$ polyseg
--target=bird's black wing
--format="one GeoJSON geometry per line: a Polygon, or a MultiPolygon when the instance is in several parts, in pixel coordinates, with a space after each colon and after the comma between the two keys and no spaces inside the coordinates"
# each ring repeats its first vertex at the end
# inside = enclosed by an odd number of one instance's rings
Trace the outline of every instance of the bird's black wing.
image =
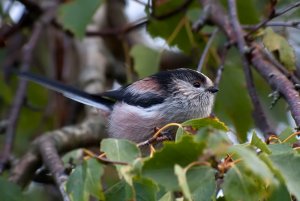
{"type": "Polygon", "coordinates": [[[70,86],[68,86],[62,83],[52,80],[46,78],[29,72],[18,72],[19,71],[16,72],[18,76],[24,79],[30,80],[43,86],[50,89],[63,94],[65,96],[71,99],[81,103],[101,109],[103,109],[107,110],[107,109],[111,110],[113,105],[115,101],[105,98],[99,95],[90,94],[70,86]]]}
{"type": "Polygon", "coordinates": [[[119,89],[121,90],[116,90],[104,92],[102,95],[119,101],[122,101],[130,105],[138,106],[146,108],[153,106],[160,103],[164,102],[165,98],[157,94],[150,92],[141,93],[137,94],[138,93],[133,93],[127,90],[125,90],[119,89]]]}
{"type": "Polygon", "coordinates": [[[163,102],[167,96],[167,95],[164,90],[161,89],[157,82],[150,77],[140,80],[135,82],[129,85],[122,87],[119,89],[111,91],[104,92],[102,95],[113,99],[115,100],[122,101],[130,105],[138,106],[146,108],[159,104],[163,102]]]}

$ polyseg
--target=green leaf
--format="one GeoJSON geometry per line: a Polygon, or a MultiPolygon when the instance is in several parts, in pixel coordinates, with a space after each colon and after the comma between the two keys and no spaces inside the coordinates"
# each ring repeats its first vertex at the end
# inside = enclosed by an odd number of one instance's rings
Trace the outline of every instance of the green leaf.
{"type": "Polygon", "coordinates": [[[25,200],[23,195],[22,194],[21,188],[17,185],[8,181],[2,177],[0,177],[0,195],[1,201],[23,201],[25,200]]]}
{"type": "MultiPolygon", "coordinates": [[[[287,138],[292,134],[294,133],[294,131],[291,127],[287,127],[286,129],[281,132],[278,136],[278,138],[282,141],[283,141],[287,138]]],[[[290,144],[294,143],[298,141],[295,135],[294,137],[293,137],[286,142],[286,143],[290,144]]]]}
{"type": "Polygon", "coordinates": [[[276,178],[282,183],[284,183],[284,180],[279,170],[277,169],[276,168],[271,160],[269,156],[271,156],[266,154],[267,153],[261,153],[260,155],[259,153],[259,158],[268,166],[273,173],[276,178]]]}
{"type": "Polygon", "coordinates": [[[77,166],[70,176],[67,182],[66,186],[66,190],[70,197],[72,201],[88,201],[88,194],[86,190],[85,192],[84,185],[85,185],[86,171],[85,172],[83,166],[77,166]]]}
{"type": "Polygon", "coordinates": [[[299,177],[300,179],[300,156],[293,153],[285,153],[281,154],[271,155],[270,158],[274,164],[274,165],[280,172],[285,181],[285,183],[290,193],[294,195],[298,201],[299,199],[300,201],[300,193],[299,189],[300,183],[299,177]]]}
{"type": "Polygon", "coordinates": [[[240,146],[242,145],[237,145],[229,148],[229,150],[235,154],[236,155],[240,156],[242,160],[242,163],[244,163],[246,167],[250,170],[255,174],[263,179],[266,184],[270,184],[273,183],[273,175],[269,168],[268,167],[256,154],[256,153],[245,147],[240,146]]]}
{"type": "Polygon", "coordinates": [[[265,188],[259,185],[253,176],[251,178],[251,174],[245,172],[243,168],[239,168],[239,167],[235,165],[227,172],[224,178],[224,182],[222,186],[223,191],[226,199],[226,201],[234,201],[239,200],[248,201],[259,200],[263,200],[261,196],[261,191],[265,188]]]}
{"type": "Polygon", "coordinates": [[[130,164],[130,166],[118,165],[116,165],[119,174],[119,178],[124,177],[127,182],[131,185],[132,185],[132,177],[134,176],[135,172],[134,168],[132,167],[133,163],[137,158],[141,157],[141,153],[136,144],[127,140],[123,139],[122,139],[106,138],[108,139],[103,139],[101,142],[101,151],[105,152],[108,159],[113,160],[111,161],[125,162],[130,164]]]}
{"type": "Polygon", "coordinates": [[[106,201],[125,201],[132,200],[133,198],[133,192],[131,187],[123,180],[121,180],[121,181],[117,183],[108,189],[105,193],[105,195],[106,201]]]}
{"type": "Polygon", "coordinates": [[[271,150],[269,148],[266,143],[265,143],[257,136],[255,131],[253,131],[252,139],[251,140],[250,144],[257,147],[258,148],[262,151],[268,154],[271,154],[271,150]]]}
{"type": "MultiPolygon", "coordinates": [[[[265,6],[264,0],[247,0],[245,1],[236,1],[236,3],[238,18],[241,24],[254,24],[259,23],[261,17],[263,17],[262,12],[264,12],[258,9],[258,5],[256,5],[260,3],[263,4],[265,10],[266,4],[265,6]]],[[[226,0],[219,0],[222,4],[224,7],[228,8],[228,1],[226,0]]]]}
{"type": "Polygon", "coordinates": [[[188,184],[191,192],[193,200],[202,201],[211,201],[213,196],[215,195],[216,187],[215,174],[215,170],[214,170],[210,167],[204,166],[200,166],[198,167],[194,167],[188,170],[186,175],[188,184]]]}
{"type": "Polygon", "coordinates": [[[169,192],[167,193],[158,200],[160,201],[174,201],[174,199],[173,192],[169,192]]]}
{"type": "Polygon", "coordinates": [[[272,155],[283,154],[288,153],[292,153],[294,151],[292,147],[287,144],[272,144],[268,145],[268,146],[272,152],[272,155]]]}
{"type": "Polygon", "coordinates": [[[154,153],[153,157],[145,161],[142,171],[143,176],[148,177],[152,179],[159,184],[163,186],[168,190],[178,190],[179,188],[176,176],[174,172],[174,168],[175,164],[177,164],[183,167],[187,166],[187,165],[196,160],[202,152],[204,148],[204,143],[196,143],[193,138],[193,137],[188,135],[184,135],[179,142],[168,142],[164,143],[164,147],[161,150],[154,153]]]}
{"type": "Polygon", "coordinates": [[[227,126],[217,118],[214,118],[209,117],[205,118],[197,119],[192,119],[182,123],[182,126],[190,126],[194,128],[195,129],[199,129],[203,127],[209,126],[216,129],[220,130],[227,131],[229,130],[227,126]]]}
{"type": "Polygon", "coordinates": [[[255,24],[259,22],[260,18],[256,5],[254,0],[249,0],[245,1],[236,1],[238,14],[239,19],[242,24],[255,24]],[[246,11],[248,12],[245,12],[246,11]]]}
{"type": "Polygon", "coordinates": [[[153,74],[157,72],[159,68],[160,60],[160,54],[158,51],[141,44],[137,44],[131,49],[130,54],[133,57],[134,61],[134,68],[135,70],[138,74],[140,78],[142,78],[153,74]]]}
{"type": "MultiPolygon", "coordinates": [[[[176,46],[186,53],[190,53],[200,46],[200,45],[204,46],[205,42],[204,42],[203,38],[201,38],[199,34],[193,32],[188,18],[185,14],[185,11],[178,13],[163,20],[159,20],[152,18],[150,22],[147,27],[147,29],[151,36],[156,37],[161,37],[165,39],[168,43],[168,44],[172,46],[176,46]]],[[[164,1],[161,3],[154,4],[155,6],[155,14],[158,16],[164,15],[172,11],[181,7],[185,2],[184,0],[179,0],[175,1],[164,1]]],[[[185,10],[189,10],[191,8],[195,8],[196,3],[191,5],[185,10]]]]}
{"type": "MultiPolygon", "coordinates": [[[[211,130],[206,141],[206,146],[210,148],[208,149],[213,153],[217,155],[224,156],[224,153],[226,153],[228,149],[228,147],[232,146],[232,141],[228,138],[228,134],[223,132],[211,132],[211,130]]],[[[198,132],[196,136],[195,135],[196,141],[200,138],[198,136],[204,134],[198,132]]],[[[203,140],[206,138],[202,139],[203,140]]]]}
{"type": "Polygon", "coordinates": [[[202,10],[199,8],[190,8],[192,9],[188,9],[186,16],[188,17],[191,22],[196,23],[199,19],[202,13],[202,10]]]}
{"type": "Polygon", "coordinates": [[[182,168],[178,165],[175,165],[175,174],[177,175],[179,184],[184,195],[187,200],[208,201],[212,200],[213,195],[215,194],[216,188],[215,176],[215,172],[212,168],[208,167],[193,167],[190,169],[186,169],[182,168]]]}
{"type": "Polygon", "coordinates": [[[263,42],[265,46],[270,52],[274,53],[278,52],[279,54],[279,60],[287,69],[291,71],[296,70],[296,59],[294,50],[290,45],[287,40],[287,39],[276,33],[270,28],[266,28],[265,31],[263,38],[263,42]]]}
{"type": "Polygon", "coordinates": [[[104,172],[103,167],[96,159],[90,159],[86,161],[80,166],[77,166],[70,176],[66,184],[66,190],[70,196],[71,200],[74,201],[87,201],[89,200],[89,196],[91,195],[100,200],[104,200],[104,196],[102,192],[102,188],[100,179],[104,172]]]}
{"type": "Polygon", "coordinates": [[[118,170],[119,172],[119,173],[129,185],[133,186],[133,178],[136,174],[137,176],[137,173],[134,168],[130,165],[125,165],[127,166],[120,166],[118,170]]]}
{"type": "Polygon", "coordinates": [[[158,188],[156,184],[152,181],[148,179],[144,178],[135,178],[133,183],[135,191],[137,201],[155,201],[157,200],[156,195],[158,191],[158,188]]]}
{"type": "Polygon", "coordinates": [[[280,185],[273,187],[271,187],[270,192],[271,190],[271,194],[270,197],[266,200],[271,201],[286,201],[284,200],[290,201],[291,199],[291,198],[286,186],[284,184],[280,183],[280,185]]]}
{"type": "Polygon", "coordinates": [[[83,168],[86,169],[85,188],[89,193],[91,195],[100,200],[104,200],[104,195],[102,189],[101,182],[100,178],[101,178],[104,172],[103,166],[96,160],[94,159],[90,159],[83,163],[83,168]]]}
{"type": "Polygon", "coordinates": [[[187,181],[186,174],[186,170],[178,165],[176,164],[174,168],[175,173],[177,176],[179,185],[182,191],[184,196],[188,201],[192,201],[192,197],[187,181]]]}
{"type": "Polygon", "coordinates": [[[251,102],[245,86],[246,86],[242,69],[240,68],[241,64],[239,59],[235,58],[238,53],[232,50],[228,56],[229,57],[235,60],[228,60],[225,66],[225,71],[223,72],[221,81],[219,85],[219,91],[217,94],[214,111],[216,112],[216,115],[228,124],[231,124],[235,128],[237,137],[239,141],[243,142],[247,140],[247,133],[253,125],[253,119],[251,114],[252,110],[251,102]]]}
{"type": "Polygon", "coordinates": [[[81,39],[85,36],[86,27],[90,22],[94,14],[100,5],[102,1],[103,0],[89,0],[87,1],[83,0],[72,0],[60,5],[60,6],[58,10],[58,19],[65,29],[70,30],[77,37],[81,39]]]}
{"type": "Polygon", "coordinates": [[[185,132],[183,128],[184,127],[178,127],[177,131],[175,137],[176,135],[175,140],[177,142],[181,139],[185,132]]]}
{"type": "Polygon", "coordinates": [[[133,163],[135,159],[136,159],[142,156],[141,155],[140,151],[136,145],[134,143],[124,139],[120,139],[108,138],[107,139],[103,139],[101,142],[101,151],[105,152],[108,159],[115,161],[130,163],[133,163]]]}

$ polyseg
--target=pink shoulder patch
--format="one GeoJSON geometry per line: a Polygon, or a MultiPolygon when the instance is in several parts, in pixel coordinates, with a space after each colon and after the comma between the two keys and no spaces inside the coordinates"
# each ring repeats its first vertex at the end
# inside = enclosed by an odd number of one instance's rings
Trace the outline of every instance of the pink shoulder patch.
{"type": "Polygon", "coordinates": [[[131,86],[132,90],[135,90],[141,92],[151,92],[157,94],[159,94],[160,88],[159,84],[153,79],[151,78],[144,78],[144,79],[134,82],[131,86]]]}

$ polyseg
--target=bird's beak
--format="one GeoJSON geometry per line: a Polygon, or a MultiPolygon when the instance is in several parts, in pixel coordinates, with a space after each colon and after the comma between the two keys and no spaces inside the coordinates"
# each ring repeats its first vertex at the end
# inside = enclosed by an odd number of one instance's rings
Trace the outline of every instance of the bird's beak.
{"type": "Polygon", "coordinates": [[[207,91],[211,93],[215,93],[219,91],[219,89],[213,86],[209,87],[204,90],[207,91]]]}

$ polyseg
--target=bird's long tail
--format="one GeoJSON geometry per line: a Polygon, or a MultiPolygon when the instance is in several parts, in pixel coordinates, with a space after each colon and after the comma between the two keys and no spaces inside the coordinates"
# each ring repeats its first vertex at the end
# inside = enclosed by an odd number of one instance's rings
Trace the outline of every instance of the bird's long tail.
{"type": "Polygon", "coordinates": [[[41,85],[47,88],[63,94],[64,96],[81,103],[84,104],[97,108],[104,110],[111,110],[113,105],[115,101],[109,99],[101,96],[102,95],[98,95],[90,94],[78,89],[71,86],[66,85],[57,81],[52,80],[42,76],[34,74],[30,72],[23,72],[16,70],[12,71],[20,77],[20,78],[32,81],[41,85]]]}

